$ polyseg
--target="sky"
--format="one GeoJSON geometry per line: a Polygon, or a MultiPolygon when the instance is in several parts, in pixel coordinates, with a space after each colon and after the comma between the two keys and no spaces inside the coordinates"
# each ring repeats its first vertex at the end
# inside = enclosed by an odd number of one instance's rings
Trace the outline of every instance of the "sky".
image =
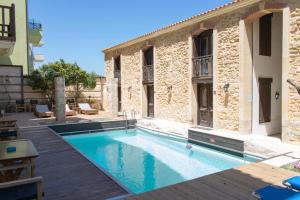
{"type": "Polygon", "coordinates": [[[37,67],[43,64],[55,61],[61,58],[69,62],[76,62],[84,69],[90,72],[95,72],[100,75],[104,75],[104,56],[102,50],[128,40],[157,29],[187,18],[231,1],[232,0],[129,0],[28,0],[29,18],[41,22],[43,26],[43,38],[44,46],[33,49],[35,53],[41,53],[45,55],[45,62],[37,64],[37,67]]]}

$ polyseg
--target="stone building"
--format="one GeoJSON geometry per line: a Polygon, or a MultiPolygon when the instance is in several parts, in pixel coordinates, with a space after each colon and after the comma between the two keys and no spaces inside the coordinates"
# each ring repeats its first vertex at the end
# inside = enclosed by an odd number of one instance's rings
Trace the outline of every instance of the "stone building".
{"type": "Polygon", "coordinates": [[[104,50],[105,58],[108,89],[109,111],[114,112],[135,110],[140,116],[192,124],[200,127],[210,127],[216,130],[225,130],[232,131],[242,134],[253,134],[266,135],[281,134],[284,141],[294,141],[300,139],[300,14],[300,0],[237,0],[227,4],[176,23],[104,50]]]}

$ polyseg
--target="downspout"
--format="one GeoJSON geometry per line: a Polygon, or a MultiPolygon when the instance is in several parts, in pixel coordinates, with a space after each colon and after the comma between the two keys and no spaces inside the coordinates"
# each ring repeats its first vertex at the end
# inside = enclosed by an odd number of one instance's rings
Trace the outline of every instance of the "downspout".
{"type": "Polygon", "coordinates": [[[28,0],[25,0],[26,14],[26,37],[27,53],[27,74],[29,75],[30,72],[29,67],[30,63],[29,62],[29,37],[28,30],[29,32],[28,25],[28,0]]]}

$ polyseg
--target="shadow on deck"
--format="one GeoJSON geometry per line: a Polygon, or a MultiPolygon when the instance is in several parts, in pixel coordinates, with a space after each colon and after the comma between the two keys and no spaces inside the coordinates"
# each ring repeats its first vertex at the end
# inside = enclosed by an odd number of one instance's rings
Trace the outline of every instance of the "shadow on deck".
{"type": "Polygon", "coordinates": [[[279,168],[274,167],[261,163],[255,163],[247,165],[234,169],[228,170],[196,179],[153,191],[139,195],[133,196],[125,199],[132,200],[137,199],[150,200],[154,199],[159,200],[183,200],[187,199],[192,200],[230,200],[255,200],[255,198],[251,195],[253,191],[271,184],[277,185],[282,187],[281,182],[286,179],[296,175],[296,173],[279,168]]]}
{"type": "Polygon", "coordinates": [[[105,199],[127,194],[127,192],[110,178],[102,172],[95,166],[82,156],[68,144],[56,135],[47,127],[40,127],[38,128],[30,128],[20,129],[21,137],[32,140],[39,153],[39,156],[36,161],[36,174],[39,176],[43,176],[44,180],[45,199],[66,200],[94,200],[105,199]]]}

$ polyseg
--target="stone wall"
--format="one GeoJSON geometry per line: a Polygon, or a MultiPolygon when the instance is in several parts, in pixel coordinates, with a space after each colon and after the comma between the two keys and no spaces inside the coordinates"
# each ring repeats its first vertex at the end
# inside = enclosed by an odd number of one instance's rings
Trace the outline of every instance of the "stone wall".
{"type": "Polygon", "coordinates": [[[155,49],[154,54],[155,62],[154,71],[155,105],[155,118],[166,119],[173,121],[177,121],[185,123],[190,122],[191,118],[190,109],[190,95],[189,90],[191,86],[191,79],[189,67],[189,49],[188,38],[190,34],[190,28],[182,30],[170,34],[164,35],[154,40],[155,49]]]}
{"type": "MultiPolygon", "coordinates": [[[[7,112],[15,112],[15,106],[16,100],[19,100],[23,98],[25,102],[29,102],[31,100],[37,100],[41,103],[46,103],[47,99],[44,95],[41,90],[34,90],[29,86],[27,82],[27,78],[22,76],[21,67],[17,66],[0,66],[0,109],[6,108],[7,112]]],[[[94,107],[100,109],[107,109],[106,86],[106,77],[98,77],[96,87],[93,89],[84,89],[81,96],[78,101],[81,102],[86,102],[90,99],[94,107]]],[[[72,89],[73,91],[73,86],[67,86],[66,89],[66,98],[73,98],[72,89]]]]}
{"type": "MultiPolygon", "coordinates": [[[[289,41],[290,39],[289,46],[289,60],[290,68],[288,72],[288,78],[294,80],[299,87],[300,83],[300,2],[295,0],[291,0],[287,2],[289,2],[290,8],[290,31],[289,41]]],[[[300,141],[300,96],[294,87],[289,86],[288,91],[288,97],[289,95],[288,104],[288,119],[289,119],[287,131],[285,139],[291,141],[300,141]]]]}
{"type": "Polygon", "coordinates": [[[238,131],[239,127],[239,60],[239,27],[240,13],[235,13],[229,15],[223,16],[218,19],[216,24],[217,34],[217,39],[218,43],[216,53],[217,51],[216,70],[216,76],[217,82],[215,82],[216,86],[216,93],[217,103],[215,111],[217,112],[217,120],[214,125],[221,129],[225,129],[229,130],[238,131]],[[225,93],[223,88],[225,84],[229,84],[229,88],[227,93],[225,93]]]}
{"type": "MultiPolygon", "coordinates": [[[[162,35],[148,41],[154,46],[154,52],[155,108],[155,118],[171,120],[184,123],[191,122],[192,115],[191,110],[196,109],[191,107],[192,96],[191,92],[192,84],[191,79],[190,52],[192,47],[189,43],[190,32],[196,28],[191,26],[186,28],[162,35]],[[172,86],[171,92],[167,92],[169,86],[172,86]]],[[[241,66],[240,43],[240,20],[248,14],[259,9],[258,3],[251,7],[240,9],[230,13],[225,14],[217,18],[210,19],[208,24],[212,24],[215,30],[218,43],[214,46],[217,48],[214,55],[215,59],[214,96],[215,101],[214,110],[216,115],[214,123],[214,128],[236,131],[240,130],[240,91],[244,89],[241,86],[241,69],[246,66],[241,66]],[[230,84],[227,94],[223,88],[226,83],[230,84]]],[[[122,97],[123,109],[127,111],[134,109],[140,113],[142,112],[142,85],[141,81],[142,75],[141,70],[142,66],[141,61],[141,50],[146,42],[137,44],[121,49],[119,49],[115,52],[106,54],[105,58],[107,78],[113,77],[113,65],[112,58],[117,55],[121,55],[122,81],[122,97]]],[[[300,85],[300,1],[296,0],[270,0],[269,2],[273,2],[288,3],[290,10],[289,22],[290,34],[288,38],[289,42],[288,53],[287,57],[289,65],[287,77],[294,80],[300,85]]],[[[289,140],[300,140],[300,96],[293,87],[286,85],[286,80],[283,80],[283,89],[288,88],[286,94],[288,101],[282,105],[287,106],[286,112],[288,116],[286,123],[286,132],[289,140]]]]}

